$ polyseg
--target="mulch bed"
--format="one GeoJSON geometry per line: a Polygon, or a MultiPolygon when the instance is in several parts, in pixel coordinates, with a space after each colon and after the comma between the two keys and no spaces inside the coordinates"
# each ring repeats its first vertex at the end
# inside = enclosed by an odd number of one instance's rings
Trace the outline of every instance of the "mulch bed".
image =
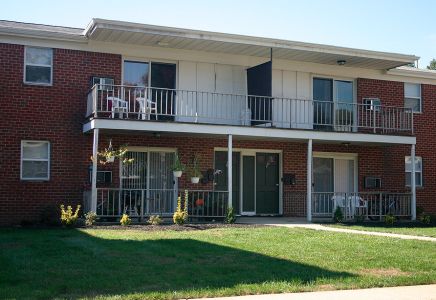
{"type": "Polygon", "coordinates": [[[127,226],[123,226],[116,224],[100,224],[92,226],[86,228],[99,229],[122,230],[132,230],[155,231],[164,231],[168,230],[179,231],[188,231],[205,230],[221,228],[249,228],[262,227],[265,225],[247,224],[236,224],[214,223],[203,223],[201,224],[187,224],[182,226],[178,225],[170,224],[154,225],[136,224],[127,226]]]}

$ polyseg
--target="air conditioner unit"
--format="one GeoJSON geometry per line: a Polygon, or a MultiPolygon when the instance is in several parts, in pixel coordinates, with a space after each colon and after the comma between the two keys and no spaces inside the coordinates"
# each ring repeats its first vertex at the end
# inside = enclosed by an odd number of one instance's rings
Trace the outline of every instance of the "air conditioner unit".
{"type": "Polygon", "coordinates": [[[381,178],[379,177],[369,176],[364,178],[366,179],[364,180],[365,184],[364,186],[369,189],[376,188],[381,188],[381,178]]]}
{"type": "Polygon", "coordinates": [[[366,110],[376,111],[380,111],[381,109],[381,100],[378,98],[363,98],[363,102],[366,110]]]}

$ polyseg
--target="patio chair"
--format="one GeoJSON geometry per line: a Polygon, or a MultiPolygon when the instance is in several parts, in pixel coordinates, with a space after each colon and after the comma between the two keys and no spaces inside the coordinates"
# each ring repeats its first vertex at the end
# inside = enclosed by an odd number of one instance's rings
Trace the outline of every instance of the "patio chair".
{"type": "Polygon", "coordinates": [[[351,205],[350,201],[349,203],[349,197],[348,200],[345,196],[341,195],[334,195],[332,198],[332,200],[334,204],[334,209],[335,211],[336,207],[340,207],[344,214],[345,219],[352,217],[354,215],[353,212],[351,205]]]}
{"type": "Polygon", "coordinates": [[[154,102],[150,99],[143,97],[137,97],[136,100],[138,102],[140,109],[139,107],[138,119],[146,120],[150,120],[150,118],[151,114],[155,114],[156,119],[157,121],[157,107],[156,102],[154,102]]]}
{"type": "Polygon", "coordinates": [[[351,210],[353,214],[353,216],[356,215],[366,215],[366,211],[368,206],[367,200],[366,202],[364,199],[357,195],[353,195],[348,197],[348,202],[349,202],[351,206],[351,210]]]}
{"type": "Polygon", "coordinates": [[[115,114],[118,113],[121,120],[124,116],[125,113],[127,119],[128,115],[128,102],[120,98],[112,96],[108,96],[107,99],[108,103],[108,107],[110,103],[110,109],[112,113],[110,117],[115,118],[115,114]]]}

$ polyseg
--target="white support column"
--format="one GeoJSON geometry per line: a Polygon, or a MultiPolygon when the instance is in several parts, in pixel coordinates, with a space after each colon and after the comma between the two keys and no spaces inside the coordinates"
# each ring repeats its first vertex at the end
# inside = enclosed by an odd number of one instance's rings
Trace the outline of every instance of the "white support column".
{"type": "Polygon", "coordinates": [[[411,162],[412,164],[411,175],[411,216],[412,220],[416,220],[416,179],[415,172],[416,174],[415,161],[415,144],[411,144],[411,162]]]}
{"type": "Polygon", "coordinates": [[[99,133],[99,129],[94,129],[93,134],[94,134],[93,139],[93,151],[92,155],[93,157],[92,164],[93,162],[92,169],[92,182],[91,201],[91,205],[90,210],[94,212],[98,211],[97,210],[97,192],[96,188],[97,178],[97,167],[98,159],[97,155],[98,149],[99,133]]]}
{"type": "Polygon", "coordinates": [[[312,202],[312,152],[312,139],[308,139],[307,158],[307,219],[310,223],[312,220],[312,206],[311,208],[312,202]]]}
{"type": "Polygon", "coordinates": [[[228,136],[228,159],[227,163],[228,183],[228,207],[231,208],[232,206],[232,181],[233,183],[232,176],[232,136],[230,133],[228,136]]]}

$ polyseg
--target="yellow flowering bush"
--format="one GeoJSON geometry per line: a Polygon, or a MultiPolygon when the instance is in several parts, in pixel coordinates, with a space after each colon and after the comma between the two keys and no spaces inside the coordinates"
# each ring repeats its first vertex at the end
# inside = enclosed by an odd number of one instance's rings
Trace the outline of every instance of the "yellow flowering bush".
{"type": "Polygon", "coordinates": [[[188,219],[188,192],[189,191],[185,190],[184,205],[183,211],[182,209],[182,203],[180,195],[178,198],[177,204],[177,208],[173,216],[173,222],[178,225],[182,225],[186,223],[188,219]]]}
{"type": "Polygon", "coordinates": [[[131,224],[131,219],[128,214],[123,214],[121,219],[120,220],[120,224],[123,226],[127,226],[131,224]]]}
{"type": "Polygon", "coordinates": [[[71,206],[67,206],[67,209],[65,209],[64,205],[62,205],[60,206],[61,212],[61,223],[66,226],[72,226],[77,222],[78,216],[80,209],[81,205],[77,205],[75,212],[73,214],[73,210],[71,206]]]}

